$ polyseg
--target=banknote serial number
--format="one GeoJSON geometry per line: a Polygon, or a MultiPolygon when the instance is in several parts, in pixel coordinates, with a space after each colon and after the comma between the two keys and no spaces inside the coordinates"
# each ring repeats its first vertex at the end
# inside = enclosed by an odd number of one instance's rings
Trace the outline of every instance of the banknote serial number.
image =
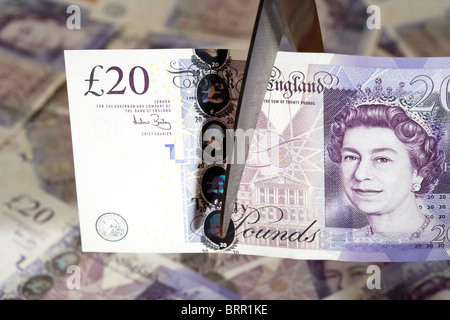
{"type": "Polygon", "coordinates": [[[104,69],[104,65],[96,65],[91,70],[89,78],[85,79],[88,84],[88,90],[84,93],[84,97],[90,94],[94,96],[102,96],[103,94],[110,95],[122,95],[128,92],[128,88],[133,93],[137,95],[143,95],[149,90],[149,75],[146,69],[141,66],[135,66],[130,69],[127,76],[127,80],[124,80],[124,72],[120,66],[110,66],[103,75],[109,74],[114,78],[112,87],[108,89],[106,93],[104,89],[99,88],[100,84],[98,82],[101,80],[97,78],[100,72],[99,70],[104,69]]]}

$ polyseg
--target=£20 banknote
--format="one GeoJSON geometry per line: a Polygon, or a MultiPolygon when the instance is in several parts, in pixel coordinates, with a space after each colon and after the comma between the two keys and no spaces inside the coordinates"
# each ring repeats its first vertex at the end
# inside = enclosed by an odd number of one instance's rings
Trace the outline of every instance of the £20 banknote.
{"type": "Polygon", "coordinates": [[[371,261],[448,260],[449,233],[448,228],[449,105],[450,61],[446,58],[374,58],[329,54],[279,53],[272,71],[256,128],[250,132],[233,131],[235,115],[242,84],[246,54],[239,51],[220,49],[178,49],[174,50],[113,50],[69,51],[65,53],[79,215],[83,250],[115,252],[209,252],[276,256],[284,258],[371,261]],[[217,237],[226,166],[243,160],[239,153],[248,144],[249,151],[229,229],[224,238],[217,237]]]}

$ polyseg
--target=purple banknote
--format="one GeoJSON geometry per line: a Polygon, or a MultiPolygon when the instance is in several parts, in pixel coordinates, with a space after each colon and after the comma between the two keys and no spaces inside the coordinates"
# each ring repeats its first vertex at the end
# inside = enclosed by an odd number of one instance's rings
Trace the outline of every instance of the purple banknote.
{"type": "Polygon", "coordinates": [[[64,82],[64,50],[71,49],[90,49],[102,47],[116,30],[111,25],[91,20],[87,8],[80,9],[78,19],[80,28],[70,28],[68,22],[70,16],[67,12],[69,5],[60,2],[47,0],[42,1],[28,0],[19,1],[1,0],[0,5],[0,74],[1,78],[0,87],[0,147],[36,112],[37,112],[64,82]]]}
{"type": "Polygon", "coordinates": [[[263,255],[300,259],[374,261],[447,260],[449,243],[448,230],[449,141],[448,137],[450,65],[448,58],[371,58],[355,56],[279,52],[268,85],[262,108],[255,130],[248,132],[233,131],[245,63],[242,52],[222,49],[180,49],[176,50],[149,50],[67,51],[66,59],[69,100],[77,184],[77,193],[84,250],[121,252],[131,248],[137,252],[210,252],[263,255]],[[233,210],[231,227],[223,238],[217,235],[227,165],[239,160],[239,152],[249,144],[249,154],[233,210]],[[238,154],[229,154],[235,145],[238,154]]]}
{"type": "Polygon", "coordinates": [[[48,0],[40,1],[32,0],[18,1],[2,0],[0,4],[0,48],[17,56],[61,69],[64,63],[63,56],[64,50],[75,49],[90,49],[102,47],[115,31],[113,26],[90,19],[88,9],[80,9],[79,28],[69,28],[69,22],[68,5],[60,2],[48,0]]]}

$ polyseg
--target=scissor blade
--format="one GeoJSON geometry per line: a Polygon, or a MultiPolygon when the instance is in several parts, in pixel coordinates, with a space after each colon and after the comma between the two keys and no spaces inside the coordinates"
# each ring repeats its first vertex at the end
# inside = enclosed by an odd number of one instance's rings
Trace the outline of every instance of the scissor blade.
{"type": "Polygon", "coordinates": [[[277,0],[260,0],[255,26],[249,49],[241,92],[236,113],[234,128],[235,137],[234,145],[231,156],[227,162],[226,175],[222,202],[219,235],[223,238],[227,233],[238,191],[248,152],[248,146],[242,150],[237,148],[236,140],[238,128],[245,134],[250,144],[261,109],[267,86],[274,63],[277,54],[283,33],[283,23],[281,19],[282,15],[281,8],[277,0]]]}

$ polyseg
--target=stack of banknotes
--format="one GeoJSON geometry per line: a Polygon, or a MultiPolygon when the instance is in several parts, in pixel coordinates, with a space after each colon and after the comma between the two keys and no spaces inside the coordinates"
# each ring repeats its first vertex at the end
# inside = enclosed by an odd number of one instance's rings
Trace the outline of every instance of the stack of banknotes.
{"type": "Polygon", "coordinates": [[[450,1],[373,0],[316,0],[326,54],[313,55],[290,52],[283,42],[271,75],[233,215],[235,237],[222,248],[209,240],[204,225],[219,206],[224,163],[217,159],[211,164],[196,153],[196,147],[214,146],[216,158],[225,145],[210,141],[232,127],[245,61],[243,50],[250,39],[257,2],[192,0],[148,1],[77,0],[73,1],[0,0],[0,166],[2,173],[0,196],[0,299],[174,299],[191,300],[214,299],[301,300],[336,299],[447,299],[450,288],[449,242],[450,172],[450,59],[450,1]],[[368,5],[377,5],[381,11],[381,28],[367,28],[368,5]],[[70,5],[80,8],[80,28],[69,28],[70,5]],[[144,177],[153,177],[152,183],[130,184],[144,167],[144,177]],[[157,214],[133,210],[143,205],[157,214]],[[190,49],[186,48],[228,48],[224,50],[190,49]]]}

